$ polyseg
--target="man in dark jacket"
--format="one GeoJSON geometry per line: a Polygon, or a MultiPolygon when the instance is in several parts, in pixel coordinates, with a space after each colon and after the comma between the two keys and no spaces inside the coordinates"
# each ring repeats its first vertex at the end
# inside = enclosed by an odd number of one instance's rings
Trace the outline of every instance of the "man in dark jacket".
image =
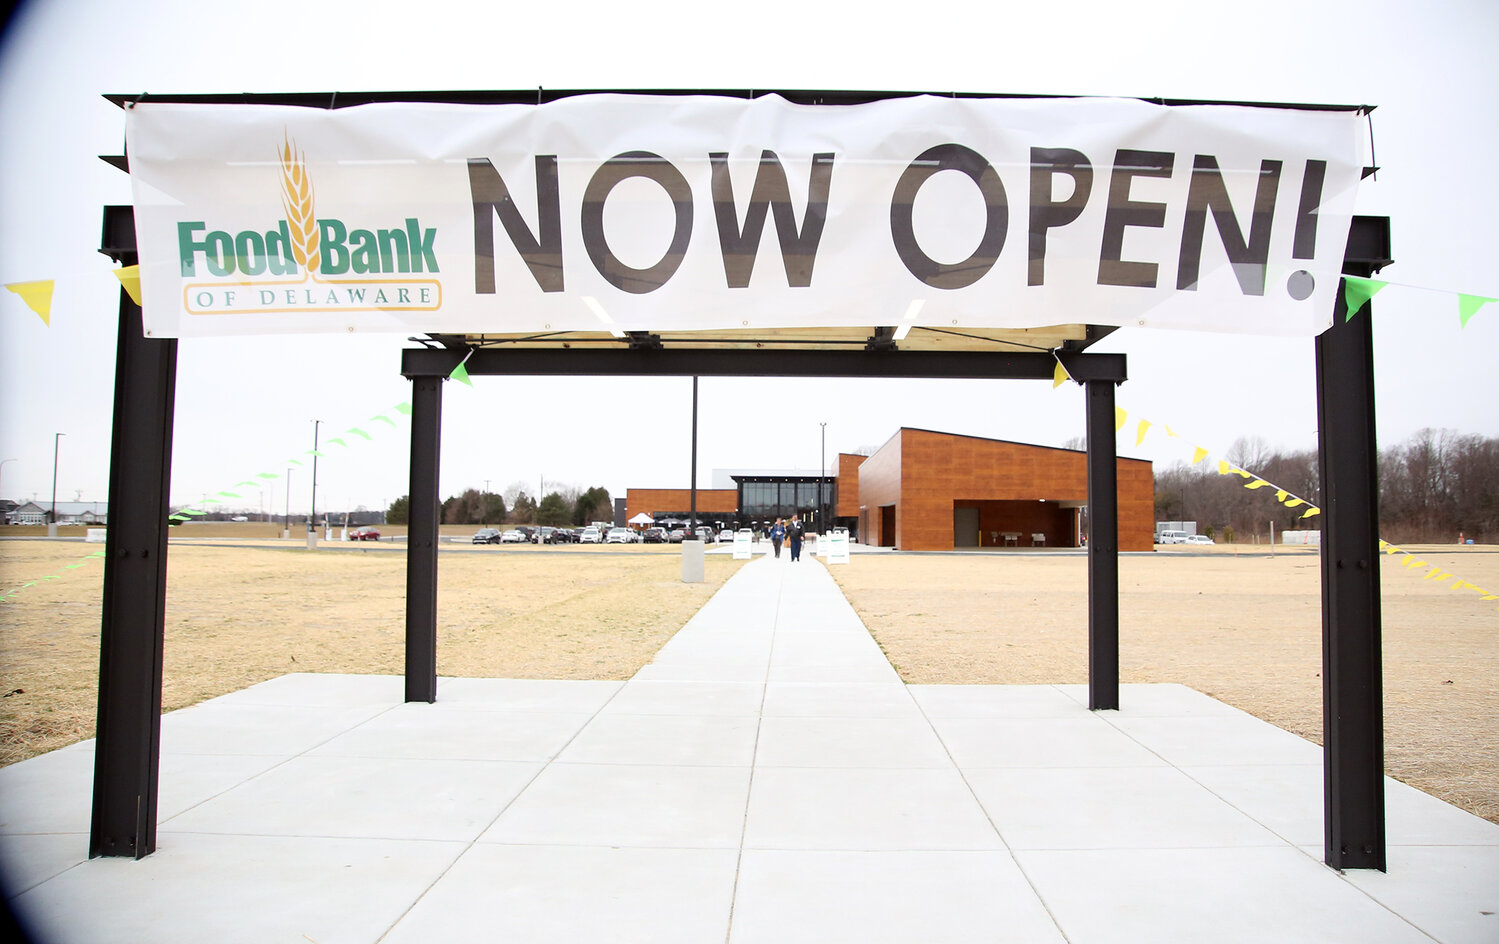
{"type": "Polygon", "coordinates": [[[798,515],[794,514],[788,526],[787,531],[790,541],[791,559],[794,563],[799,560],[804,538],[805,528],[798,515]]]}

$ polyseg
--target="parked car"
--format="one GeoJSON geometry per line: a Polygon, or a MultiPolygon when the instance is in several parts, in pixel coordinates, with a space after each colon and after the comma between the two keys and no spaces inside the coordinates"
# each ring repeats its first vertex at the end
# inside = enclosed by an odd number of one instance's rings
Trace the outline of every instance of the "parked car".
{"type": "Polygon", "coordinates": [[[578,538],[574,530],[566,528],[553,528],[551,533],[547,538],[547,543],[556,544],[575,543],[578,538]]]}
{"type": "Polygon", "coordinates": [[[472,544],[495,544],[500,542],[501,535],[499,529],[489,528],[482,528],[472,536],[472,544]]]}
{"type": "Polygon", "coordinates": [[[642,535],[642,539],[643,543],[665,543],[667,539],[667,533],[664,528],[653,527],[645,530],[642,535]]]}
{"type": "Polygon", "coordinates": [[[515,529],[511,529],[503,532],[500,538],[500,543],[528,543],[528,539],[523,531],[515,529]]]}
{"type": "Polygon", "coordinates": [[[373,528],[366,527],[362,528],[358,528],[350,532],[349,539],[358,541],[371,540],[378,541],[380,538],[380,532],[373,528]]]}
{"type": "Polygon", "coordinates": [[[635,542],[635,535],[633,531],[627,528],[612,528],[608,533],[605,540],[606,544],[615,544],[617,543],[626,544],[635,542]]]}
{"type": "Polygon", "coordinates": [[[1157,538],[1156,543],[1166,545],[1187,543],[1188,539],[1186,532],[1178,530],[1162,530],[1157,538]]]}
{"type": "Polygon", "coordinates": [[[701,526],[696,529],[699,540],[705,543],[711,543],[715,541],[716,537],[714,530],[710,527],[705,526],[701,526]]]}
{"type": "Polygon", "coordinates": [[[557,530],[553,527],[548,526],[544,526],[537,529],[531,536],[532,543],[542,544],[543,543],[551,543],[551,535],[557,530]]]}
{"type": "Polygon", "coordinates": [[[597,528],[590,526],[584,528],[579,537],[579,543],[591,543],[595,544],[602,543],[602,537],[600,532],[597,528]]]}
{"type": "Polygon", "coordinates": [[[684,539],[686,534],[686,530],[682,528],[678,528],[671,530],[668,534],[668,543],[681,543],[684,539]]]}
{"type": "Polygon", "coordinates": [[[1206,535],[1199,534],[1189,536],[1184,543],[1190,544],[1212,545],[1216,542],[1206,535]]]}
{"type": "Polygon", "coordinates": [[[719,542],[730,543],[734,540],[735,534],[735,530],[731,528],[724,528],[719,532],[718,539],[719,542]]]}

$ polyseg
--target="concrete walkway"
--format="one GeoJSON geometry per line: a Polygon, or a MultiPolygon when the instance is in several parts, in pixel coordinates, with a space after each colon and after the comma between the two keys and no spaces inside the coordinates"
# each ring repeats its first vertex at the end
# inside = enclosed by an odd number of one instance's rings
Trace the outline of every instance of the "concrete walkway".
{"type": "Polygon", "coordinates": [[[1181,686],[1125,686],[1122,712],[1088,713],[1082,686],[904,686],[818,561],[759,558],[744,567],[630,682],[442,679],[436,705],[402,705],[399,677],[289,675],[163,717],[159,851],[144,860],[86,860],[93,742],[86,742],[0,770],[0,847],[15,908],[35,921],[49,941],[334,944],[458,942],[858,942],[1254,942],[1499,942],[1499,827],[1389,781],[1390,873],[1337,873],[1321,864],[1321,750],[1305,741],[1181,686]]]}

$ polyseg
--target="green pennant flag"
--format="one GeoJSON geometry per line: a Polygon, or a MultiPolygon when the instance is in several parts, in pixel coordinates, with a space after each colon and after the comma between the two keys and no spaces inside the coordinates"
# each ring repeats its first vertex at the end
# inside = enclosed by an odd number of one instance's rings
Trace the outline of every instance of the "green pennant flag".
{"type": "Polygon", "coordinates": [[[1344,275],[1346,312],[1345,321],[1349,320],[1377,293],[1388,284],[1387,282],[1344,275]]]}
{"type": "Polygon", "coordinates": [[[372,440],[373,437],[367,432],[360,428],[356,427],[352,427],[345,431],[351,433],[355,433],[361,436],[366,440],[372,440]]]}
{"type": "Polygon", "coordinates": [[[335,443],[347,448],[347,443],[342,439],[338,437],[331,437],[328,441],[330,444],[335,443]]]}
{"type": "Polygon", "coordinates": [[[293,465],[300,467],[304,465],[301,461],[293,458],[287,460],[287,462],[293,465]]]}
{"type": "Polygon", "coordinates": [[[1459,293],[1459,304],[1460,327],[1465,328],[1468,322],[1485,304],[1498,301],[1498,299],[1459,293]]]}
{"type": "Polygon", "coordinates": [[[473,386],[464,363],[460,362],[449,375],[449,379],[457,380],[472,387],[473,386]]]}
{"type": "Polygon", "coordinates": [[[404,415],[410,415],[412,412],[412,408],[409,402],[402,402],[396,405],[395,409],[404,415]]]}
{"type": "Polygon", "coordinates": [[[220,496],[238,499],[242,497],[242,496],[236,493],[231,492],[227,491],[222,491],[216,494],[220,496]]]}
{"type": "Polygon", "coordinates": [[[397,424],[387,416],[382,414],[378,414],[370,418],[373,421],[382,421],[393,427],[397,424]]]}
{"type": "Polygon", "coordinates": [[[262,472],[257,474],[258,478],[265,480],[271,480],[281,477],[277,474],[273,473],[262,472]]]}
{"type": "Polygon", "coordinates": [[[318,450],[314,449],[315,450],[307,450],[304,454],[311,455],[317,457],[325,457],[325,454],[318,450]]]}

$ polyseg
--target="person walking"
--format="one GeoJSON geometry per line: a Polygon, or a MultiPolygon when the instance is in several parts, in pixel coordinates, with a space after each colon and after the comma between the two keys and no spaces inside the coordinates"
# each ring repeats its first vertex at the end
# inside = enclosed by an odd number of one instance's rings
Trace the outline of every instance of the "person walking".
{"type": "Polygon", "coordinates": [[[773,547],[775,558],[780,558],[782,544],[787,534],[787,530],[781,518],[777,518],[770,530],[770,537],[773,547]]]}
{"type": "Polygon", "coordinates": [[[805,528],[799,517],[799,514],[794,514],[787,529],[790,540],[791,561],[795,562],[799,561],[805,533],[805,528]]]}

